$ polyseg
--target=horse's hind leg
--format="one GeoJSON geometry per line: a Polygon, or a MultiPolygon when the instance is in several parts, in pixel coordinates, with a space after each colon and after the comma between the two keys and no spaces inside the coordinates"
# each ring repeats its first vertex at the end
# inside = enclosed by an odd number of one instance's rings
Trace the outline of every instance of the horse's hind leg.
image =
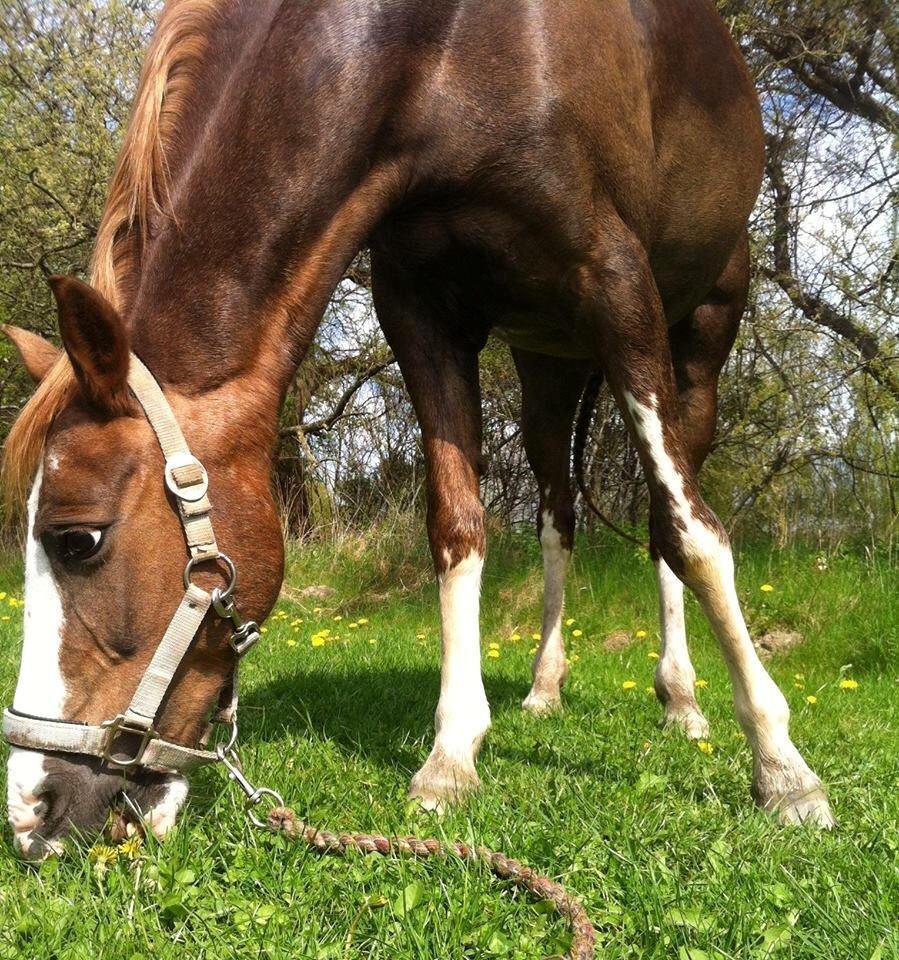
{"type": "MultiPolygon", "coordinates": [[[[744,236],[706,302],[668,331],[679,403],[683,440],[692,470],[698,473],[707,456],[714,437],[717,415],[717,391],[719,376],[733,345],[745,305],[749,280],[748,240],[744,236]]],[[[656,693],[663,706],[665,724],[680,726],[690,738],[701,739],[709,736],[709,726],[695,698],[695,673],[689,655],[684,620],[683,585],[664,560],[657,543],[651,541],[651,550],[657,573],[661,630],[661,652],[655,676],[656,693]]]]}
{"type": "Polygon", "coordinates": [[[479,492],[481,448],[481,417],[477,351],[401,280],[397,281],[373,250],[373,293],[379,321],[397,358],[420,425],[426,464],[428,503],[428,534],[439,587],[442,657],[440,694],[435,716],[435,743],[425,763],[413,778],[409,795],[434,810],[480,784],[474,762],[490,721],[490,711],[482,680],[479,629],[479,595],[485,547],[485,520],[479,492]]]}
{"type": "Polygon", "coordinates": [[[575,519],[569,469],[572,426],[579,399],[589,372],[589,365],[581,361],[557,358],[514,349],[512,353],[521,382],[522,394],[522,432],[525,451],[536,478],[539,490],[537,528],[543,555],[544,579],[543,612],[540,643],[532,667],[533,685],[522,706],[533,713],[545,713],[561,707],[561,689],[568,672],[562,630],[565,576],[573,544],[575,519]]]}
{"type": "Polygon", "coordinates": [[[604,218],[602,236],[587,263],[576,267],[574,278],[582,334],[590,339],[639,452],[649,486],[654,539],[666,563],[695,592],[715,632],[732,679],[736,712],[754,754],[753,794],[762,808],[777,812],[782,822],[809,820],[825,827],[834,824],[823,787],[789,738],[787,702],[758,659],[743,618],[735,588],[732,555],[725,530],[700,495],[680,423],[679,406],[666,325],[659,295],[642,244],[612,212],[604,218]]]}

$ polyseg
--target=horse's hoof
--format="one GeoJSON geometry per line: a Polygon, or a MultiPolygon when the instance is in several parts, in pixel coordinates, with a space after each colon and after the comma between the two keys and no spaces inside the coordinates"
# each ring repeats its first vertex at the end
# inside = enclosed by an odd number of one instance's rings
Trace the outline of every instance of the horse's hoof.
{"type": "Polygon", "coordinates": [[[461,803],[467,795],[480,787],[480,780],[473,766],[460,763],[445,756],[436,757],[432,754],[421,769],[413,776],[408,795],[409,799],[417,802],[421,809],[441,813],[445,812],[447,806],[461,803]]]}
{"type": "Polygon", "coordinates": [[[824,790],[820,785],[808,790],[795,790],[765,805],[765,809],[777,815],[778,821],[781,825],[792,825],[809,824],[820,829],[832,829],[837,825],[824,790]]]}
{"type": "Polygon", "coordinates": [[[689,740],[708,740],[710,732],[709,723],[698,707],[676,709],[666,709],[662,725],[667,729],[679,729],[689,740]]]}
{"type": "Polygon", "coordinates": [[[539,693],[532,690],[522,703],[522,709],[530,713],[535,716],[543,716],[562,711],[562,706],[561,694],[553,694],[539,693]]]}

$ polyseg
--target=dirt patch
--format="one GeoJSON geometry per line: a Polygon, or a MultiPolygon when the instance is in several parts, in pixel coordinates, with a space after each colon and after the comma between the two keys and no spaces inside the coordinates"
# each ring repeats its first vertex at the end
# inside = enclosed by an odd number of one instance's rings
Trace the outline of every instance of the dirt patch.
{"type": "Polygon", "coordinates": [[[282,587],[280,597],[289,601],[296,602],[312,599],[321,600],[327,599],[335,595],[337,591],[333,588],[325,585],[313,585],[302,588],[297,588],[284,584],[282,587]]]}
{"type": "Polygon", "coordinates": [[[635,642],[636,638],[626,631],[621,630],[613,632],[606,636],[602,642],[602,648],[608,652],[619,652],[629,647],[635,642]]]}
{"type": "Polygon", "coordinates": [[[806,640],[800,632],[776,628],[769,631],[755,641],[755,645],[762,659],[769,659],[776,654],[784,653],[802,644],[806,640]]]}

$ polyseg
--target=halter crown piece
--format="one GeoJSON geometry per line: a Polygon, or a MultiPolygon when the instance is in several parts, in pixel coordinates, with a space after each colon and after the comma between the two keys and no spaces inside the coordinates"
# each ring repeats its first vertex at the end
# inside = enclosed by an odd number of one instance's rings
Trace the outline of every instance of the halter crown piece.
{"type": "Polygon", "coordinates": [[[237,675],[240,658],[260,639],[257,623],[240,619],[233,597],[237,579],[235,565],[218,547],[210,518],[211,504],[208,495],[208,475],[202,463],[192,455],[176,418],[156,379],[137,356],[131,353],[128,384],[143,409],[165,457],[164,482],[174,498],[190,555],[184,573],[184,594],[125,712],[96,726],[70,721],[32,716],[8,707],[3,714],[3,736],[9,744],[29,749],[57,751],[98,757],[110,766],[125,770],[141,767],[162,771],[185,771],[206,763],[222,761],[242,788],[242,777],[234,748],[237,735],[237,675]],[[162,740],[154,727],[159,710],[180,665],[210,608],[221,618],[231,621],[233,631],[229,642],[237,658],[230,678],[222,689],[216,712],[201,740],[201,750],[162,740]],[[216,560],[227,568],[229,583],[209,593],[190,581],[195,566],[216,560]],[[229,741],[213,750],[205,749],[216,723],[231,725],[229,741]]]}

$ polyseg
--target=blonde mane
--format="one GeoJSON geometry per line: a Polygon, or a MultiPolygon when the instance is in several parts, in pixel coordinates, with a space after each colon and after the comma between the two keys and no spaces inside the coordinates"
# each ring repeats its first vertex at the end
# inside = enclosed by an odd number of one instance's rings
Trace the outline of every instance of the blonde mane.
{"type": "MultiPolygon", "coordinates": [[[[134,274],[152,215],[168,215],[168,170],[165,150],[174,142],[202,68],[213,21],[222,8],[222,0],[169,0],[161,15],[143,65],[129,124],[113,173],[90,264],[90,282],[113,306],[122,309],[127,293],[128,277],[134,274]]],[[[63,354],[23,407],[6,440],[0,480],[7,509],[11,514],[22,506],[36,472],[52,422],[70,400],[77,386],[68,358],[63,354]]]]}

